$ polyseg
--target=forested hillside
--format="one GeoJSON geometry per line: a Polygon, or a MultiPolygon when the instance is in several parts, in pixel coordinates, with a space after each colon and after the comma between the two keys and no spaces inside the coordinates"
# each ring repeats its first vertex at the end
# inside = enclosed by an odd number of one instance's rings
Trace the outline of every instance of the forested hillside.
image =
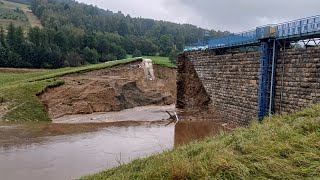
{"type": "MultiPolygon", "coordinates": [[[[205,38],[204,35],[206,30],[192,25],[184,24],[179,24],[163,21],[158,21],[150,19],[138,18],[133,18],[120,12],[115,13],[111,11],[101,9],[95,6],[79,3],[69,0],[32,0],[31,4],[31,8],[34,14],[39,17],[44,27],[43,29],[38,28],[24,29],[21,27],[8,26],[7,32],[2,28],[0,35],[0,66],[5,67],[23,67],[46,68],[57,68],[65,66],[78,66],[89,63],[105,62],[106,61],[125,58],[127,54],[142,55],[148,55],[173,56],[178,52],[183,50],[184,45],[196,42],[205,38]]],[[[227,32],[214,31],[208,31],[211,36],[219,36],[227,32]]]]}

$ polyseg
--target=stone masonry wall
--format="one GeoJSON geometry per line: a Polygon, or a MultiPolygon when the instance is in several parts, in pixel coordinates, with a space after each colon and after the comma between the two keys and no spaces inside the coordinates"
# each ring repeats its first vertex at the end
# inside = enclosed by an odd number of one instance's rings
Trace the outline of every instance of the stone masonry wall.
{"type": "Polygon", "coordinates": [[[198,51],[185,53],[187,58],[193,65],[206,91],[211,98],[211,102],[210,106],[213,110],[216,113],[223,119],[227,121],[231,120],[232,122],[244,125],[248,124],[250,119],[256,118],[258,105],[257,102],[259,74],[259,65],[260,53],[250,53],[246,54],[244,53],[232,55],[221,55],[217,56],[205,51],[198,51]]]}
{"type": "MultiPolygon", "coordinates": [[[[248,124],[251,120],[257,118],[258,110],[258,99],[260,60],[260,52],[252,53],[243,53],[232,55],[215,55],[205,51],[184,52],[184,58],[178,59],[178,75],[182,68],[194,68],[201,83],[211,100],[209,105],[212,110],[225,120],[244,125],[248,124]],[[180,61],[189,61],[193,64],[184,63],[182,67],[180,61]]],[[[283,58],[283,52],[279,52],[278,57],[276,83],[275,108],[276,113],[291,112],[296,111],[313,104],[320,102],[320,48],[315,47],[306,49],[292,49],[286,50],[283,58]]],[[[187,77],[178,79],[178,83],[186,79],[190,81],[198,81],[194,76],[190,79],[187,74],[183,75],[187,77]]],[[[188,106],[189,95],[184,97],[184,106],[188,106]]],[[[195,99],[195,93],[191,98],[195,99]]]]}
{"type": "Polygon", "coordinates": [[[278,57],[277,69],[275,107],[276,113],[293,112],[301,109],[315,103],[320,103],[320,48],[316,47],[311,48],[303,49],[290,49],[285,51],[284,60],[284,66],[282,66],[283,61],[282,60],[283,55],[280,51],[278,57]],[[281,104],[281,94],[283,94],[281,104]],[[280,103],[282,107],[280,112],[280,103]],[[282,80],[283,78],[283,89],[282,86],[282,80]],[[284,73],[282,78],[282,70],[284,73]]]}

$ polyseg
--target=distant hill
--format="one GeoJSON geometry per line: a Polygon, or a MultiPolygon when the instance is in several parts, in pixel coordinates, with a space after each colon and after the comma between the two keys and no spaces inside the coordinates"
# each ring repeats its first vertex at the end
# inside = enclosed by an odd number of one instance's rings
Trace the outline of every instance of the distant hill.
{"type": "MultiPolygon", "coordinates": [[[[72,26],[90,31],[95,31],[116,33],[122,36],[130,36],[147,37],[158,46],[162,46],[158,42],[165,38],[170,39],[177,48],[181,51],[185,44],[195,43],[196,42],[203,39],[206,29],[201,28],[190,24],[179,24],[166,21],[161,21],[143,18],[132,18],[129,14],[125,15],[121,11],[115,12],[109,10],[105,10],[93,5],[89,5],[71,0],[34,0],[32,4],[32,9],[36,16],[38,16],[46,27],[55,28],[59,28],[72,25],[72,26]],[[167,37],[161,37],[163,36],[169,36],[167,37]]],[[[208,34],[211,36],[220,36],[228,32],[224,32],[213,30],[208,30],[208,34]]]]}
{"type": "Polygon", "coordinates": [[[32,0],[6,0],[9,1],[18,3],[30,5],[32,0]]]}
{"type": "Polygon", "coordinates": [[[20,26],[24,28],[26,30],[31,27],[42,27],[42,26],[39,19],[33,14],[30,8],[30,6],[31,0],[0,0],[0,26],[2,26],[6,28],[10,23],[12,23],[16,26],[20,26]]]}
{"type": "MultiPolygon", "coordinates": [[[[26,15],[34,28],[30,29],[30,25],[22,24],[27,22],[25,17],[17,17],[17,14],[11,17],[9,22],[7,14],[2,17],[3,21],[7,23],[13,21],[14,25],[22,26],[19,28],[12,27],[6,28],[8,35],[2,35],[0,30],[0,66],[7,67],[58,68],[68,66],[78,66],[125,58],[129,54],[136,56],[158,56],[169,57],[173,63],[178,53],[183,51],[185,45],[208,39],[208,35],[212,37],[221,36],[229,32],[204,29],[190,24],[179,24],[166,21],[161,21],[143,18],[134,18],[120,12],[114,12],[71,0],[32,0],[30,6],[31,12],[26,4],[21,4],[5,1],[4,5],[0,5],[0,16],[5,8],[12,13],[19,12],[21,16],[26,15]],[[27,30],[30,31],[24,36],[22,32],[27,30]],[[45,27],[41,28],[34,27],[41,24],[45,27]],[[32,13],[38,17],[32,19],[32,13]],[[7,8],[11,3],[11,9],[7,8]],[[37,18],[41,20],[37,24],[37,18]],[[21,8],[24,13],[21,13],[21,8]]],[[[22,2],[22,0],[13,0],[22,2]]],[[[27,0],[23,0],[25,2],[30,2],[27,0]]]]}
{"type": "Polygon", "coordinates": [[[18,3],[13,2],[9,1],[0,0],[0,26],[6,27],[11,23],[12,23],[17,26],[28,27],[30,27],[30,23],[29,23],[28,19],[23,10],[26,9],[28,9],[28,6],[24,4],[18,3]]]}

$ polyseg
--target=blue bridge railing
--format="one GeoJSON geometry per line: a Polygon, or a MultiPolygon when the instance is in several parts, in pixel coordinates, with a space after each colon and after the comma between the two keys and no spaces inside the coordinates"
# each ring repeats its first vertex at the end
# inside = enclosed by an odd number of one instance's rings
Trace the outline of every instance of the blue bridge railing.
{"type": "Polygon", "coordinates": [[[248,31],[235,34],[231,34],[223,37],[211,39],[209,39],[208,44],[208,48],[212,49],[229,47],[234,46],[240,45],[249,44],[253,43],[257,41],[256,31],[254,30],[250,30],[252,31],[248,31]]]}
{"type": "Polygon", "coordinates": [[[276,25],[277,27],[277,37],[282,38],[284,38],[292,36],[298,36],[306,34],[310,34],[319,33],[320,31],[320,16],[318,15],[319,16],[314,16],[306,18],[296,20],[278,24],[276,25]]]}
{"type": "Polygon", "coordinates": [[[302,39],[310,35],[319,34],[320,36],[320,15],[299,19],[282,23],[276,24],[271,24],[263,26],[258,27],[252,30],[239,33],[230,34],[222,37],[209,39],[208,42],[196,45],[195,44],[185,47],[185,51],[201,50],[210,49],[228,48],[232,47],[248,45],[258,44],[261,39],[270,38],[281,39],[300,38],[302,39]]]}

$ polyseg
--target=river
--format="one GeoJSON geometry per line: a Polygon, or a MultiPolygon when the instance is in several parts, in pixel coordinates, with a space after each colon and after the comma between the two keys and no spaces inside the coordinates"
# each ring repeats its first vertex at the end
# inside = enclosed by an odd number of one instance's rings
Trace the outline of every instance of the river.
{"type": "MultiPolygon", "coordinates": [[[[64,124],[58,123],[41,123],[37,122],[29,123],[0,123],[0,179],[12,180],[21,179],[45,180],[70,179],[74,179],[120,165],[131,161],[138,158],[142,158],[174,148],[175,145],[181,145],[197,139],[203,138],[209,135],[214,135],[221,129],[221,125],[206,121],[196,122],[181,122],[176,125],[172,124],[166,127],[167,121],[160,120],[146,121],[123,121],[117,120],[111,123],[110,118],[107,122],[84,124],[88,121],[81,122],[83,117],[79,119],[75,117],[68,117],[73,122],[77,124],[66,124],[67,119],[60,119],[64,124]]],[[[123,112],[118,112],[121,116],[130,114],[128,110],[123,112]]],[[[165,113],[159,116],[159,111],[154,112],[163,120],[165,113]]],[[[111,117],[100,113],[98,117],[104,116],[111,117]]],[[[150,107],[152,110],[156,107],[150,107]]]]}

